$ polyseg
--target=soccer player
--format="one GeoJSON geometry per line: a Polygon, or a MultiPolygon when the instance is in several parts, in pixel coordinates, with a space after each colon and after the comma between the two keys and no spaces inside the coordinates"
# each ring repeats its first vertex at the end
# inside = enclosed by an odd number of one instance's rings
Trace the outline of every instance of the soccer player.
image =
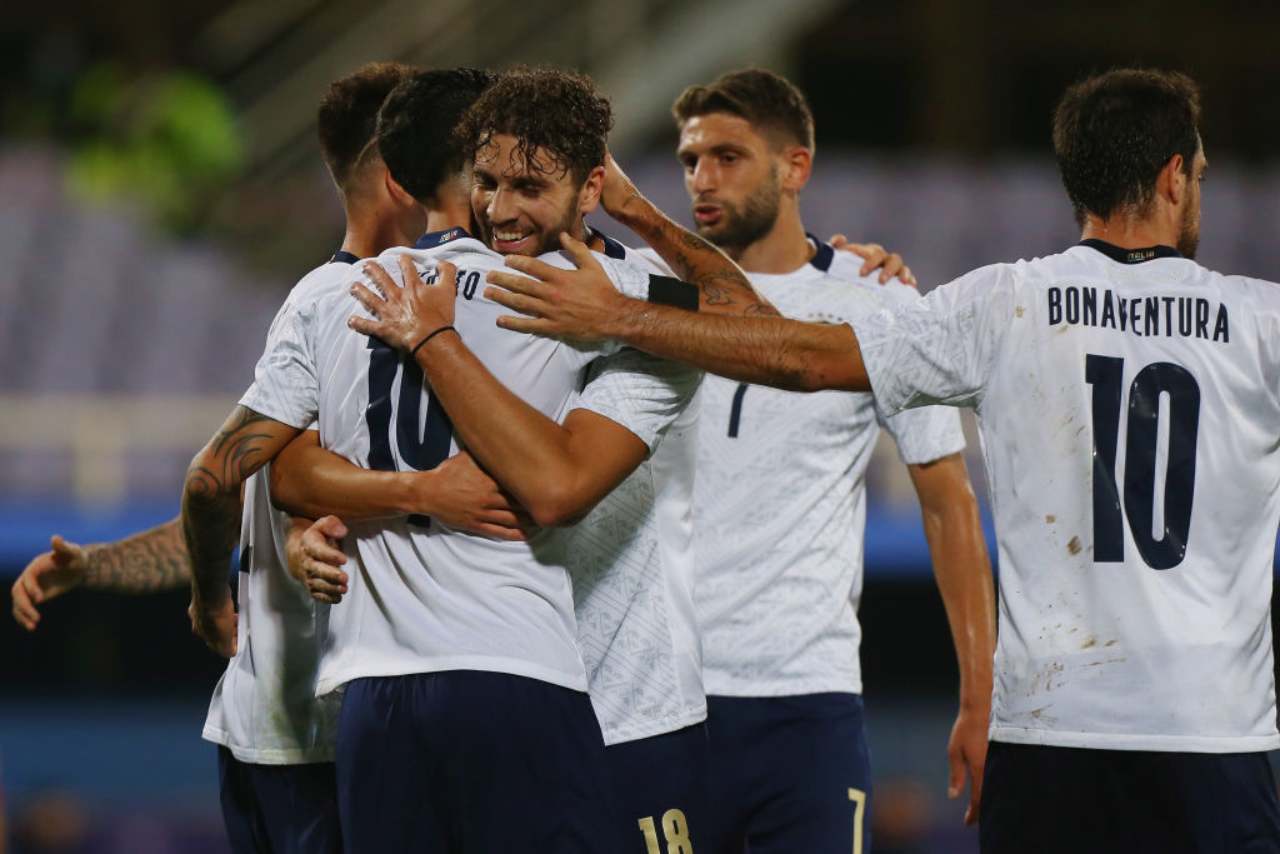
{"type": "MultiPolygon", "coordinates": [[[[863,724],[857,610],[862,582],[866,468],[881,425],[893,436],[915,486],[960,665],[960,709],[949,747],[952,796],[963,788],[966,768],[972,779],[969,819],[976,821],[990,707],[995,612],[990,569],[976,503],[961,454],[965,443],[957,412],[934,406],[886,417],[868,394],[802,395],[710,376],[704,381],[694,510],[697,553],[697,610],[703,641],[715,797],[714,850],[841,852],[869,850],[870,768],[863,724]]],[[[792,83],[769,71],[750,69],[686,89],[672,107],[680,133],[678,150],[699,233],[739,261],[755,288],[788,318],[844,322],[919,298],[916,290],[901,284],[881,285],[861,275],[854,258],[805,233],[798,198],[809,178],[814,150],[813,117],[803,94],[792,83]]]]}
{"type": "Polygon", "coordinates": [[[1280,516],[1280,403],[1275,384],[1280,372],[1280,291],[1272,282],[1215,273],[1195,263],[1205,158],[1199,132],[1200,98],[1195,82],[1180,73],[1120,68],[1069,87],[1054,113],[1053,148],[1084,239],[1056,256],[981,268],[909,304],[845,326],[807,325],[784,320],[698,317],[612,299],[593,274],[561,273],[519,258],[507,262],[548,278],[545,285],[505,273],[494,277],[518,292],[502,299],[538,317],[505,320],[502,325],[547,333],[612,337],[748,381],[805,389],[872,389],[886,412],[934,402],[976,408],[991,478],[1002,571],[992,728],[981,816],[984,852],[1280,851],[1280,810],[1266,752],[1278,746],[1269,613],[1275,533],[1280,516]]]}
{"type": "MultiPolygon", "coordinates": [[[[238,650],[216,688],[203,735],[218,745],[222,802],[230,840],[236,852],[340,851],[332,762],[338,698],[315,699],[314,682],[318,654],[317,610],[302,587],[284,577],[285,518],[270,506],[265,473],[248,480],[242,520],[238,650]]],[[[303,280],[310,287],[327,279],[345,279],[357,258],[372,256],[391,245],[411,242],[426,223],[423,208],[388,179],[388,170],[373,143],[378,111],[395,87],[415,72],[411,67],[375,62],[331,84],[318,110],[318,128],[323,157],[343,201],[347,227],[341,250],[303,280]]],[[[78,586],[135,594],[175,588],[191,582],[191,562],[177,520],[118,542],[81,547],[54,536],[53,550],[33,560],[12,588],[14,616],[25,628],[34,629],[40,620],[39,605],[78,586]]],[[[469,459],[459,457],[427,476],[412,479],[391,472],[373,486],[382,494],[401,496],[407,510],[450,519],[450,524],[488,531],[487,515],[501,498],[494,485],[469,459]]],[[[475,72],[434,72],[464,83],[477,76],[475,72]]]]}
{"type": "MultiPolygon", "coordinates": [[[[411,286],[405,291],[372,269],[386,302],[357,285],[361,298],[382,307],[379,325],[357,317],[352,325],[378,334],[368,342],[343,330],[353,305],[344,290],[323,294],[279,325],[244,404],[254,418],[295,427],[318,412],[321,444],[371,468],[431,468],[448,452],[454,432],[543,527],[581,517],[653,453],[656,466],[636,482],[666,499],[680,496],[679,461],[656,462],[700,376],[629,352],[603,353],[494,330],[498,308],[477,293],[482,274],[501,265],[501,256],[468,235],[474,195],[481,196],[479,230],[493,246],[536,254],[566,226],[582,236],[582,218],[599,200],[609,108],[585,78],[550,70],[522,70],[504,76],[471,111],[476,182],[464,185],[461,158],[436,160],[428,207],[452,215],[451,228],[425,235],[414,251],[383,254],[411,286]],[[417,278],[419,268],[459,284],[438,314],[414,321],[416,294],[427,289],[417,278]],[[401,325],[387,326],[391,304],[404,310],[401,325]],[[590,380],[580,396],[576,390],[587,366],[590,380]]],[[[614,820],[599,728],[584,690],[587,680],[576,641],[564,551],[575,546],[552,532],[524,544],[461,536],[433,520],[414,518],[352,526],[356,579],[329,619],[330,647],[321,664],[319,690],[346,685],[339,736],[338,771],[343,828],[350,845],[390,851],[435,844],[462,850],[619,850],[618,845],[638,848],[661,829],[671,846],[689,845],[689,828],[676,809],[628,823],[614,820]]],[[[633,601],[626,607],[650,612],[655,624],[642,639],[670,672],[650,674],[668,692],[659,697],[635,696],[635,702],[667,704],[675,719],[635,716],[650,728],[656,721],[680,737],[646,755],[654,760],[687,753],[686,721],[701,719],[702,701],[691,606],[678,610],[680,593],[632,575],[656,602],[633,601]]],[[[746,280],[726,257],[701,243],[682,250],[693,280],[756,301],[746,280]]],[[[604,258],[618,284],[632,292],[698,305],[692,287],[604,258]]],[[[655,526],[688,526],[677,500],[669,511],[657,504],[655,526]]],[[[679,554],[644,563],[669,587],[679,554]]],[[[246,436],[255,459],[269,455],[272,441],[246,436]]],[[[676,778],[688,771],[672,762],[666,772],[676,778]]]]}

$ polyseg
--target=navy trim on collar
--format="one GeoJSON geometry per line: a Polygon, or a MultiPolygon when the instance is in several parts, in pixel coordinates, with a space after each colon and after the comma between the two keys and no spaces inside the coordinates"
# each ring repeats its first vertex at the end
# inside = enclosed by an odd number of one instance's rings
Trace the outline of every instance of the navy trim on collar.
{"type": "Polygon", "coordinates": [[[340,249],[334,253],[330,260],[330,263],[338,263],[355,264],[360,260],[357,256],[344,250],[340,249]]]}
{"type": "Polygon", "coordinates": [[[1176,249],[1163,245],[1134,249],[1126,249],[1099,239],[1087,239],[1080,241],[1077,245],[1093,249],[1120,263],[1127,264],[1136,264],[1159,258],[1179,258],[1184,257],[1176,249]]]}
{"type": "Polygon", "coordinates": [[[814,256],[810,259],[809,263],[821,272],[828,272],[831,266],[835,256],[835,249],[830,245],[818,239],[815,235],[806,232],[806,237],[815,244],[816,250],[814,256]]]}
{"type": "Polygon", "coordinates": [[[448,230],[424,233],[415,244],[414,249],[429,249],[459,239],[471,237],[464,227],[455,227],[448,230]]]}
{"type": "Polygon", "coordinates": [[[591,227],[591,234],[596,237],[599,237],[603,243],[604,247],[603,253],[608,257],[619,260],[625,260],[626,256],[626,247],[597,228],[591,227]]]}

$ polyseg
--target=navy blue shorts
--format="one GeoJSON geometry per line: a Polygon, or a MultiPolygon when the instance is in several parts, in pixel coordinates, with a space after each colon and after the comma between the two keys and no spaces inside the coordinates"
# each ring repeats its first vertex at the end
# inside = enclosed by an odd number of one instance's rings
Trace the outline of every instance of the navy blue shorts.
{"type": "Polygon", "coordinates": [[[314,763],[290,765],[265,765],[239,762],[225,746],[218,746],[221,806],[231,847],[235,854],[337,854],[342,851],[334,763],[314,763]]]}
{"type": "Polygon", "coordinates": [[[620,851],[623,843],[606,768],[602,735],[587,695],[537,680],[507,674],[475,671],[449,671],[405,676],[356,679],[346,685],[339,724],[337,770],[340,814],[347,851],[354,853],[415,852],[459,854],[572,854],[620,851]]]}
{"type": "Polygon", "coordinates": [[[991,742],[987,758],[981,808],[980,840],[983,854],[1080,854],[1280,854],[1280,812],[1273,775],[1266,753],[1210,754],[1081,749],[991,742]]]}
{"type": "Polygon", "coordinates": [[[870,852],[870,759],[865,737],[862,698],[854,693],[829,693],[763,698],[708,697],[712,804],[707,831],[708,847],[700,850],[714,854],[742,854],[746,845],[752,854],[843,854],[870,852]]]}
{"type": "Polygon", "coordinates": [[[609,746],[604,751],[615,791],[618,810],[625,834],[633,841],[623,850],[642,854],[690,854],[704,849],[700,827],[705,822],[710,803],[708,730],[704,723],[673,732],[609,746]]]}

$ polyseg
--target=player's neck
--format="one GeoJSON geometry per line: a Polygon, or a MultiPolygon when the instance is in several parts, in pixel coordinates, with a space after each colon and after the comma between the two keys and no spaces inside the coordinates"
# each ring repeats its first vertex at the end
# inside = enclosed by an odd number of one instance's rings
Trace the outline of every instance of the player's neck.
{"type": "Polygon", "coordinates": [[[784,203],[773,226],[765,236],[743,248],[727,248],[727,252],[747,273],[784,274],[792,272],[804,266],[814,255],[815,247],[809,242],[797,208],[784,203]]]}
{"type": "Polygon", "coordinates": [[[426,229],[428,233],[445,231],[455,228],[462,228],[472,232],[472,211],[469,195],[465,193],[441,191],[432,207],[428,208],[426,229]]]}
{"type": "Polygon", "coordinates": [[[1100,240],[1124,249],[1141,249],[1159,245],[1176,246],[1178,239],[1178,229],[1176,225],[1132,216],[1117,215],[1106,220],[1091,216],[1087,217],[1082,232],[1082,239],[1100,240]]]}
{"type": "Polygon", "coordinates": [[[413,245],[419,235],[415,233],[423,220],[414,217],[409,222],[403,217],[391,216],[381,212],[367,209],[359,205],[348,205],[347,210],[347,225],[341,249],[359,258],[371,258],[392,247],[413,245]]]}

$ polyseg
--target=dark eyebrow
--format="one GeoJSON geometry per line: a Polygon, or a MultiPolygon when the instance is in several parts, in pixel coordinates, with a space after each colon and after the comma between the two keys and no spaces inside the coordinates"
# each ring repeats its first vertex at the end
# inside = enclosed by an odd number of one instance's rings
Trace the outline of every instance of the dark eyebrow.
{"type": "Polygon", "coordinates": [[[512,179],[512,186],[522,190],[526,189],[537,190],[544,189],[548,184],[546,180],[526,175],[512,179]]]}

